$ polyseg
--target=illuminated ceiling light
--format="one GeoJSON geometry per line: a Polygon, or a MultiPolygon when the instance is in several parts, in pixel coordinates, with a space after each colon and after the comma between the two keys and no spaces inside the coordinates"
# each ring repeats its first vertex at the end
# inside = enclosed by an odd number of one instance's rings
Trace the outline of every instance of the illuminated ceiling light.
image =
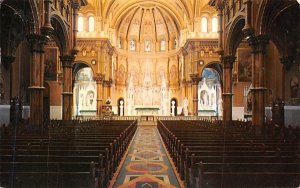
{"type": "Polygon", "coordinates": [[[300,0],[298,0],[297,1],[300,5],[300,0]]]}

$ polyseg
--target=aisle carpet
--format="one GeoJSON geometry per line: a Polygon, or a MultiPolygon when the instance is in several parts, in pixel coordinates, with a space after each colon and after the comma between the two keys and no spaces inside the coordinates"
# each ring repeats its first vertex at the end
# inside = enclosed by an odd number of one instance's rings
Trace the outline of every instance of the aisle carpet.
{"type": "Polygon", "coordinates": [[[154,188],[158,187],[163,188],[171,188],[180,187],[176,176],[173,170],[169,160],[166,154],[166,151],[162,144],[162,141],[160,137],[157,129],[155,125],[150,126],[148,125],[142,125],[138,127],[138,128],[132,144],[129,149],[128,155],[127,155],[116,181],[113,187],[118,188],[154,188]]]}

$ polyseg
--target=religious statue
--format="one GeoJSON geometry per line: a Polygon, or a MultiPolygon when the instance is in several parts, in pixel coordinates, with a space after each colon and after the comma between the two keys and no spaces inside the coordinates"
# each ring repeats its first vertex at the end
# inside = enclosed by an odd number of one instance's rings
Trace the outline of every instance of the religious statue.
{"type": "Polygon", "coordinates": [[[183,111],[185,116],[189,115],[188,114],[188,100],[186,96],[183,101],[183,111]]]}

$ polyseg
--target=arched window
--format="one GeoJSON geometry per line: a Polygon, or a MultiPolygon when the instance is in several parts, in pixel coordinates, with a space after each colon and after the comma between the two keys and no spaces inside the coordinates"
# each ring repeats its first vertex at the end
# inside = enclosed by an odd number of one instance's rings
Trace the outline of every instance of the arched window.
{"type": "Polygon", "coordinates": [[[79,16],[78,19],[78,32],[83,32],[83,29],[84,21],[82,16],[79,16]]]}
{"type": "Polygon", "coordinates": [[[119,37],[118,41],[118,45],[119,49],[122,49],[122,37],[119,37]]]}
{"type": "Polygon", "coordinates": [[[95,29],[95,23],[94,25],[95,21],[95,20],[93,16],[91,16],[88,18],[89,28],[89,32],[93,32],[95,29]]]}
{"type": "Polygon", "coordinates": [[[130,49],[129,47],[130,51],[135,51],[136,50],[135,41],[136,40],[130,40],[130,49]]]}
{"type": "Polygon", "coordinates": [[[160,45],[160,49],[161,51],[165,51],[166,47],[166,42],[163,38],[163,40],[161,40],[160,45]]]}
{"type": "Polygon", "coordinates": [[[217,32],[218,30],[218,19],[215,17],[213,17],[212,20],[212,32],[217,32]]]}
{"type": "Polygon", "coordinates": [[[204,33],[208,32],[208,22],[206,17],[202,17],[201,20],[201,32],[205,32],[204,33]]]}

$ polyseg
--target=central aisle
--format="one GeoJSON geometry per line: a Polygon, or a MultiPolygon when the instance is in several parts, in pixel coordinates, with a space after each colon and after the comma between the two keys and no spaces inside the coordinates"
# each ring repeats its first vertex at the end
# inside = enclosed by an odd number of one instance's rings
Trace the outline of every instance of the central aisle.
{"type": "Polygon", "coordinates": [[[167,155],[161,139],[157,129],[153,122],[150,126],[148,121],[144,123],[140,122],[136,133],[125,160],[123,164],[113,187],[116,188],[131,188],[135,187],[139,188],[146,187],[156,187],[171,188],[175,187],[179,188],[180,186],[167,155]]]}

